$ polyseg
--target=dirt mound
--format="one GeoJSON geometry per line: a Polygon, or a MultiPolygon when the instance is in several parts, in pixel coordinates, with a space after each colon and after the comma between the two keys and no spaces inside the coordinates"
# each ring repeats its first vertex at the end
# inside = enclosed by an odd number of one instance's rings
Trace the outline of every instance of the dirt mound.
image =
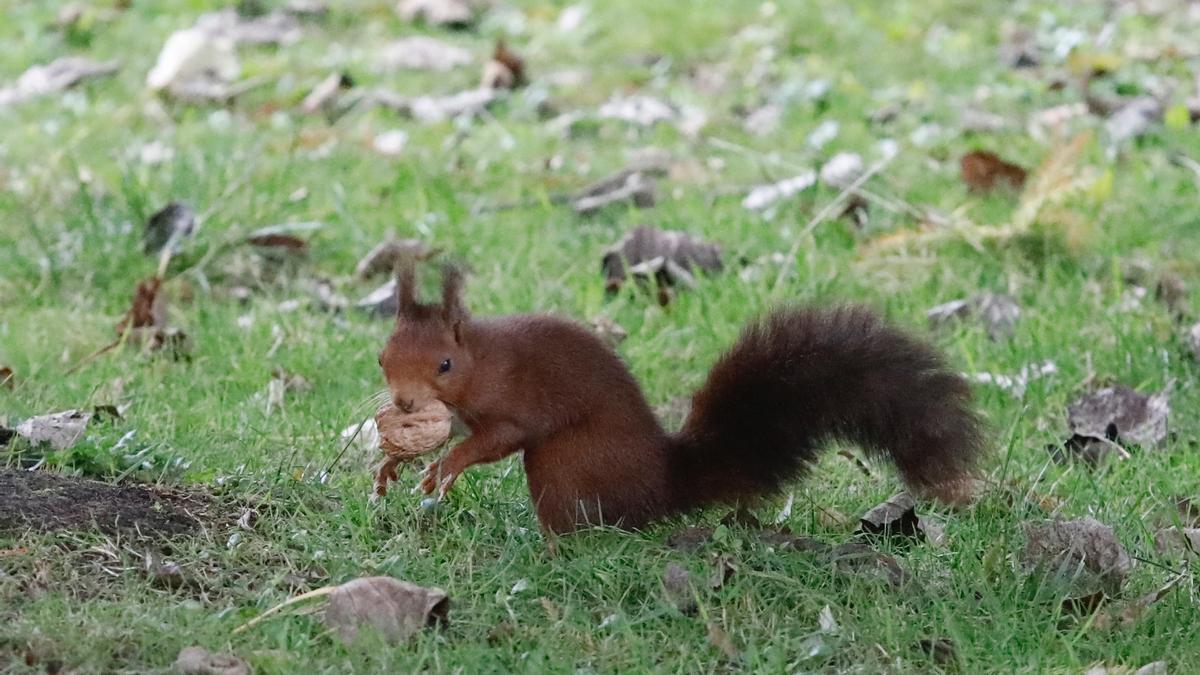
{"type": "Polygon", "coordinates": [[[27,530],[48,531],[63,529],[97,529],[108,534],[138,535],[144,537],[159,538],[188,533],[200,527],[211,502],[202,495],[183,493],[145,485],[115,485],[93,480],[63,476],[46,472],[0,469],[0,533],[13,533],[27,530]]]}

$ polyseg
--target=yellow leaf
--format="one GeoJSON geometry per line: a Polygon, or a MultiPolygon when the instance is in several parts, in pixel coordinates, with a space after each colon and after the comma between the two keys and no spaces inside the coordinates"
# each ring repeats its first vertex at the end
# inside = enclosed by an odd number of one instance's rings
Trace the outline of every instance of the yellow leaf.
{"type": "Polygon", "coordinates": [[[1178,104],[1167,109],[1164,115],[1164,123],[1167,128],[1176,130],[1187,129],[1191,123],[1191,117],[1189,109],[1184,104],[1178,104]]]}

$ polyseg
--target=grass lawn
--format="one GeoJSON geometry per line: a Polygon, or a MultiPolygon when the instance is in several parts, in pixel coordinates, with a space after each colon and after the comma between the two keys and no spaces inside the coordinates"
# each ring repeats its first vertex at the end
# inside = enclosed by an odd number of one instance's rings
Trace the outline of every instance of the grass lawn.
{"type": "MultiPolygon", "coordinates": [[[[94,420],[74,448],[49,452],[18,439],[0,449],[0,470],[43,458],[42,471],[211,495],[197,530],[171,538],[81,528],[0,530],[0,671],[163,672],[189,644],[237,655],[259,672],[711,672],[1082,672],[1094,664],[1134,669],[1163,660],[1171,672],[1194,672],[1200,653],[1198,564],[1156,549],[1155,532],[1182,523],[1177,500],[1200,499],[1198,368],[1184,337],[1200,316],[1200,299],[1184,293],[1171,306],[1155,298],[1159,279],[1198,286],[1200,222],[1197,205],[1200,138],[1183,105],[1195,92],[1197,14],[1180,1],[1158,15],[1129,2],[669,2],[500,2],[465,32],[406,23],[388,2],[338,0],[324,18],[303,18],[297,43],[238,47],[242,76],[263,82],[228,105],[178,103],[146,91],[145,79],[168,35],[221,3],[180,0],[117,6],[96,0],[69,29],[52,27],[64,3],[0,0],[0,84],[66,54],[121,62],[117,75],[0,109],[0,367],[11,367],[14,387],[0,387],[0,426],[64,409],[120,405],[121,417],[94,420]],[[383,383],[376,361],[391,323],[352,308],[330,313],[312,299],[320,281],[354,301],[379,284],[354,278],[355,261],[388,236],[418,238],[470,267],[467,300],[477,315],[535,311],[616,322],[629,334],[618,348],[656,406],[687,396],[748,318],[780,302],[862,302],[937,342],[963,372],[1009,374],[1051,360],[1057,371],[1015,392],[982,382],[974,387],[993,447],[980,500],[962,513],[918,506],[946,529],[944,544],[877,542],[910,576],[901,587],[774,543],[717,509],[634,533],[599,528],[546,544],[530,506],[519,457],[469,471],[437,509],[420,508],[413,466],[381,504],[368,503],[376,450],[344,445],[340,431],[366,418],[383,383]],[[1137,564],[1102,613],[1183,578],[1126,626],[1062,603],[1063,589],[1020,565],[1026,522],[1087,517],[1109,524],[1137,564]],[[370,575],[390,575],[449,593],[450,623],[395,647],[372,635],[343,646],[310,603],[233,635],[234,628],[297,593],[370,575]],[[530,83],[478,116],[425,124],[364,103],[334,120],[298,110],[307,91],[334,71],[350,73],[359,91],[381,86],[407,95],[446,94],[473,87],[496,38],[524,57],[530,83]],[[1117,382],[1147,393],[1170,389],[1169,437],[1098,468],[1054,462],[1045,448],[1069,437],[1065,407],[1084,392],[1117,382]],[[680,230],[722,244],[726,266],[662,307],[632,284],[608,297],[599,265],[604,249],[640,223],[680,230]],[[111,340],[138,282],[155,274],[156,258],[142,253],[143,223],[169,201],[185,202],[201,217],[167,274],[168,317],[190,340],[187,359],[125,345],[84,361],[111,340]],[[1079,133],[1091,133],[1066,170],[1076,185],[1051,191],[1018,233],[1001,237],[1035,189],[974,193],[959,178],[959,156],[983,148],[1032,170],[1079,133]],[[865,227],[839,217],[815,219],[841,192],[823,182],[760,212],[741,205],[750,188],[816,169],[838,152],[858,153],[869,167],[887,155],[890,139],[898,153],[863,185],[872,194],[865,227]],[[1115,144],[1102,116],[1081,112],[1058,138],[1028,129],[1044,110],[1084,101],[1072,74],[1089,67],[1111,71],[1091,85],[1103,97],[1169,93],[1146,134],[1115,144]],[[552,198],[614,173],[650,146],[672,157],[652,210],[618,204],[586,217],[552,198]],[[984,291],[1012,295],[1023,309],[1012,336],[992,340],[978,319],[929,330],[927,309],[984,291]],[[393,39],[428,34],[465,48],[478,63],[442,73],[379,69],[379,51],[393,39]],[[239,242],[258,227],[311,222],[307,254],[275,264],[239,242]],[[605,102],[639,93],[673,104],[676,118],[647,126],[597,116],[605,102]],[[681,614],[662,587],[670,563],[692,572],[698,611],[681,614]],[[1000,54],[1016,28],[1033,31],[1041,66],[1015,70],[1000,54]],[[696,548],[666,545],[682,526],[714,528],[696,548]],[[780,113],[776,127],[748,131],[745,116],[773,103],[780,113]],[[374,139],[396,129],[408,135],[398,156],[377,152],[374,139]],[[708,586],[715,560],[731,560],[737,569],[719,588],[708,586]],[[279,396],[270,394],[275,372],[307,380],[279,396]],[[162,559],[180,566],[181,586],[163,582],[162,559]],[[729,635],[730,651],[710,639],[710,625],[729,635]]],[[[754,511],[796,533],[835,545],[853,540],[857,517],[901,487],[893,471],[828,453],[809,479],[754,511]]]]}

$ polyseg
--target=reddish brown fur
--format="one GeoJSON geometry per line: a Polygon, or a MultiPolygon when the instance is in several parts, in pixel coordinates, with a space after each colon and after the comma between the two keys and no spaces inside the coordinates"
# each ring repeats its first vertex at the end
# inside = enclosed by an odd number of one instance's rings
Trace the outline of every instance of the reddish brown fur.
{"type": "Polygon", "coordinates": [[[458,297],[458,274],[449,273],[441,305],[422,305],[413,298],[411,271],[399,283],[400,311],[396,328],[380,359],[396,402],[417,406],[435,397],[456,411],[473,434],[428,468],[422,489],[446,491],[466,468],[523,450],[528,484],[542,526],[557,533],[600,522],[635,529],[656,518],[717,503],[733,503],[770,493],[804,472],[827,439],[844,438],[890,458],[913,487],[949,497],[970,473],[982,446],[966,383],[948,369],[934,349],[884,324],[864,309],[781,309],[749,328],[714,368],[681,432],[673,437],[662,430],[630,372],[612,349],[580,325],[550,316],[523,315],[481,320],[468,318],[458,297]],[[438,365],[448,357],[454,364],[448,373],[438,374],[438,365]]]}

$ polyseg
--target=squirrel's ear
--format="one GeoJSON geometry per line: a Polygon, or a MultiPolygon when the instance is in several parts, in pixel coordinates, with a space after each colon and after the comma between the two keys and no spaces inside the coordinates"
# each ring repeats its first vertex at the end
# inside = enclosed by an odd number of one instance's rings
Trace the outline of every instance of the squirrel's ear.
{"type": "Polygon", "coordinates": [[[442,318],[445,322],[454,332],[456,340],[461,340],[461,325],[467,318],[467,312],[462,299],[463,275],[462,270],[457,266],[449,264],[442,269],[442,318]]]}
{"type": "Polygon", "coordinates": [[[397,303],[397,318],[402,317],[411,313],[416,306],[415,283],[415,261],[411,259],[405,259],[400,261],[397,267],[396,297],[397,303]]]}

